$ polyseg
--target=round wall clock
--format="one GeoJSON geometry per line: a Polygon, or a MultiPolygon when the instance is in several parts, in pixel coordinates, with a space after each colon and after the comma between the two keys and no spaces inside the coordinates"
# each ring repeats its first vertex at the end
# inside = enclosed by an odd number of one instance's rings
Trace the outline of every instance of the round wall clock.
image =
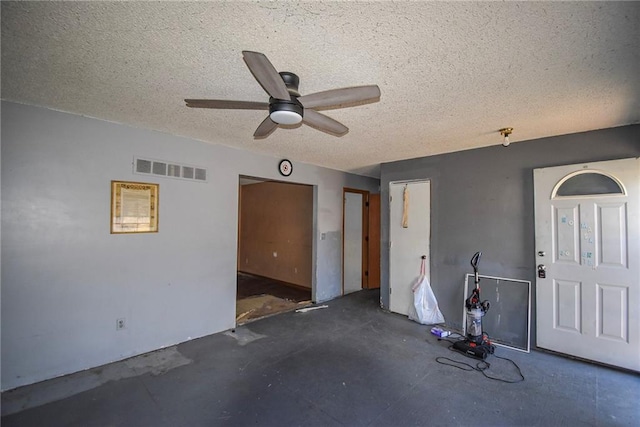
{"type": "Polygon", "coordinates": [[[284,176],[288,176],[291,175],[293,167],[291,161],[287,160],[288,159],[284,159],[280,161],[279,166],[279,170],[280,174],[284,176]]]}

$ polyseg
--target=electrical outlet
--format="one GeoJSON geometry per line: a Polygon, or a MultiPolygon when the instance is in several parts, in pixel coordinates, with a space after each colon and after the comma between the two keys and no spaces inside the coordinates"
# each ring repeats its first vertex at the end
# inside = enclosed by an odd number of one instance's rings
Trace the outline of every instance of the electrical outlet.
{"type": "Polygon", "coordinates": [[[116,320],[116,330],[120,330],[125,329],[126,325],[125,318],[121,318],[116,320]]]}

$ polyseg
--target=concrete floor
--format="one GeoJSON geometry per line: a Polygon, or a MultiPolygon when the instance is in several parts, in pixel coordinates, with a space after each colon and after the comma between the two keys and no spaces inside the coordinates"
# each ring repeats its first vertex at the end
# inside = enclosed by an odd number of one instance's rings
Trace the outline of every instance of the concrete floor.
{"type": "MultiPolygon", "coordinates": [[[[524,353],[498,348],[495,354],[511,358],[519,365],[526,379],[522,382],[510,384],[489,380],[477,371],[465,371],[437,363],[434,358],[443,356],[467,362],[473,361],[447,349],[448,343],[431,336],[428,327],[409,321],[405,317],[379,310],[379,291],[362,291],[328,302],[329,308],[302,313],[290,312],[260,320],[238,328],[235,333],[220,333],[126,361],[27,387],[3,394],[3,413],[16,412],[2,417],[2,426],[296,426],[433,426],[472,425],[476,426],[579,425],[609,426],[636,425],[640,414],[640,376],[540,352],[524,353]]],[[[518,379],[517,372],[508,363],[490,356],[490,375],[507,379],[518,379]]]]}

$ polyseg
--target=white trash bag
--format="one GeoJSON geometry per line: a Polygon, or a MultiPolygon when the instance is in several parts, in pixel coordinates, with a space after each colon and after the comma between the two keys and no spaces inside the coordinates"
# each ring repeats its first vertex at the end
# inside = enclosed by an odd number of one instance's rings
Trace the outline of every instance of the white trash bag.
{"type": "Polygon", "coordinates": [[[409,319],[425,325],[429,325],[445,323],[444,317],[438,307],[438,303],[425,273],[425,259],[422,260],[420,277],[412,287],[413,295],[413,303],[409,305],[408,315],[409,319]]]}

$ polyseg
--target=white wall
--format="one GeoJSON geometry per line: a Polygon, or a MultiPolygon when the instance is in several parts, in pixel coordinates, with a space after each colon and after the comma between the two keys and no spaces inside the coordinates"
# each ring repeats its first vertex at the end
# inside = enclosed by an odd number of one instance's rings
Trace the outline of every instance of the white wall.
{"type": "MultiPolygon", "coordinates": [[[[280,179],[276,158],[35,107],[2,102],[2,227],[1,312],[2,390],[89,368],[227,329],[235,326],[238,175],[280,179]],[[111,179],[160,183],[159,234],[111,235],[109,227],[111,179]],[[203,183],[132,174],[133,156],[166,160],[207,167],[209,182],[203,183]],[[116,331],[117,318],[126,318],[127,329],[116,331]]],[[[288,180],[316,186],[315,259],[315,300],[321,302],[341,294],[341,258],[342,190],[344,186],[377,192],[378,180],[294,162],[294,173],[288,180]]]]}

